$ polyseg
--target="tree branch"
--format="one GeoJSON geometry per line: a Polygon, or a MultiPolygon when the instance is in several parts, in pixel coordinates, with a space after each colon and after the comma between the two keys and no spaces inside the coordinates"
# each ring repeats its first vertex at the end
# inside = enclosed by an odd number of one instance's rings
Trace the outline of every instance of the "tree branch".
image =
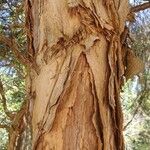
{"type": "Polygon", "coordinates": [[[16,57],[22,64],[26,66],[26,65],[30,64],[30,62],[25,56],[20,53],[18,45],[15,41],[14,39],[11,39],[2,35],[0,35],[0,43],[4,44],[10,48],[16,57]]]}
{"type": "Polygon", "coordinates": [[[18,139],[21,135],[25,129],[27,124],[27,122],[26,118],[27,120],[26,116],[27,118],[26,114],[28,106],[28,104],[25,100],[24,102],[20,110],[21,111],[18,111],[12,123],[11,127],[9,131],[10,136],[8,137],[10,137],[9,140],[8,149],[14,149],[15,146],[16,148],[16,144],[18,139]]]}
{"type": "Polygon", "coordinates": [[[0,43],[4,44],[9,47],[12,51],[13,53],[16,57],[20,63],[22,63],[24,66],[29,67],[35,70],[38,75],[40,70],[39,69],[39,68],[34,60],[34,59],[30,54],[30,58],[27,57],[22,54],[21,53],[19,50],[19,46],[16,41],[12,38],[13,39],[3,36],[4,35],[0,35],[0,43]]]}
{"type": "Polygon", "coordinates": [[[146,2],[146,3],[139,5],[136,6],[131,8],[131,12],[135,12],[134,13],[144,10],[148,8],[150,8],[150,2],[146,2]]]}
{"type": "Polygon", "coordinates": [[[8,130],[9,130],[10,127],[4,124],[0,124],[0,128],[4,128],[8,130]]]}
{"type": "Polygon", "coordinates": [[[3,85],[0,79],[0,94],[2,98],[2,103],[4,110],[5,114],[11,119],[13,119],[15,115],[15,114],[12,113],[14,112],[10,112],[7,107],[6,99],[4,90],[3,85]]]}

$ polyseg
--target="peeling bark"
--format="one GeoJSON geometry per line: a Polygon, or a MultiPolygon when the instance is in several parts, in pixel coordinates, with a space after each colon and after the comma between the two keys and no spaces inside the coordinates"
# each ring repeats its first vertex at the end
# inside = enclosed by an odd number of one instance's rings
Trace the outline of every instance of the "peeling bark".
{"type": "Polygon", "coordinates": [[[29,50],[32,55],[34,67],[30,69],[30,94],[33,95],[31,100],[29,109],[31,114],[33,139],[32,143],[35,150],[81,150],[92,150],[124,150],[123,133],[123,119],[119,95],[122,76],[124,75],[125,68],[124,61],[125,57],[124,52],[124,44],[125,39],[122,40],[122,35],[125,29],[125,22],[129,13],[128,2],[127,0],[116,0],[112,1],[94,0],[36,0],[27,0],[27,21],[29,45],[29,50]]]}

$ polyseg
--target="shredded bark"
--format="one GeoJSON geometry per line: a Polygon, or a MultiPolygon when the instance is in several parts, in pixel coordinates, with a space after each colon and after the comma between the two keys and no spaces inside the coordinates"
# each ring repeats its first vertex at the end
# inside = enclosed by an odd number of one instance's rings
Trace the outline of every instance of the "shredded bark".
{"type": "Polygon", "coordinates": [[[34,76],[32,80],[31,87],[32,91],[35,91],[35,97],[31,111],[32,113],[33,141],[32,141],[34,150],[49,149],[65,150],[70,149],[74,150],[79,149],[85,149],[106,150],[110,149],[115,150],[124,150],[123,131],[123,118],[120,101],[120,89],[121,83],[124,73],[128,68],[125,62],[129,62],[127,58],[127,52],[125,47],[128,35],[128,31],[125,27],[125,20],[126,22],[130,10],[126,0],[120,1],[115,0],[102,2],[103,1],[80,0],[69,0],[67,1],[64,0],[60,1],[54,1],[43,3],[37,3],[34,1],[38,6],[32,7],[33,4],[28,1],[28,7],[27,12],[31,13],[27,17],[29,29],[29,44],[32,51],[31,53],[35,56],[35,61],[40,70],[39,74],[34,76]],[[39,19],[38,28],[33,28],[36,19],[39,19]],[[39,37],[34,42],[33,34],[39,37]],[[37,53],[33,47],[33,44],[37,49],[37,53]]]}

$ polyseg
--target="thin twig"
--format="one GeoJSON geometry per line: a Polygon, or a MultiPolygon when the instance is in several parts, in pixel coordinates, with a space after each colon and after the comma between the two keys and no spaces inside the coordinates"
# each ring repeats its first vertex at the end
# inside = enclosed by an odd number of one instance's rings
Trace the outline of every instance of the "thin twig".
{"type": "Polygon", "coordinates": [[[129,122],[124,126],[124,130],[126,130],[126,129],[133,120],[137,113],[140,107],[140,106],[139,104],[137,108],[136,108],[132,117],[130,120],[131,121],[127,121],[129,122]]]}
{"type": "Polygon", "coordinates": [[[9,130],[10,127],[4,124],[0,124],[0,128],[4,128],[8,130],[9,130]]]}
{"type": "Polygon", "coordinates": [[[132,122],[138,111],[143,102],[143,99],[146,93],[146,91],[144,91],[138,99],[137,97],[137,100],[140,99],[140,101],[134,112],[132,117],[127,123],[124,127],[124,130],[126,130],[126,129],[130,124],[132,122]]]}

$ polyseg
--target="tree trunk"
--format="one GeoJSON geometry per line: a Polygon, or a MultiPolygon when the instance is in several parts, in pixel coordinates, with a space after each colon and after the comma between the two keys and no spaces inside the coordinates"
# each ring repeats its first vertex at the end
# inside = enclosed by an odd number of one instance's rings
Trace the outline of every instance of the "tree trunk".
{"type": "Polygon", "coordinates": [[[28,79],[28,86],[31,97],[29,110],[31,114],[32,122],[32,145],[34,150],[119,150],[123,150],[124,146],[122,130],[123,120],[119,95],[121,80],[124,73],[123,56],[124,58],[124,45],[123,36],[125,24],[129,11],[128,4],[128,0],[44,0],[27,0],[26,11],[26,22],[28,34],[28,42],[29,56],[32,61],[32,65],[30,68],[28,79]]]}

